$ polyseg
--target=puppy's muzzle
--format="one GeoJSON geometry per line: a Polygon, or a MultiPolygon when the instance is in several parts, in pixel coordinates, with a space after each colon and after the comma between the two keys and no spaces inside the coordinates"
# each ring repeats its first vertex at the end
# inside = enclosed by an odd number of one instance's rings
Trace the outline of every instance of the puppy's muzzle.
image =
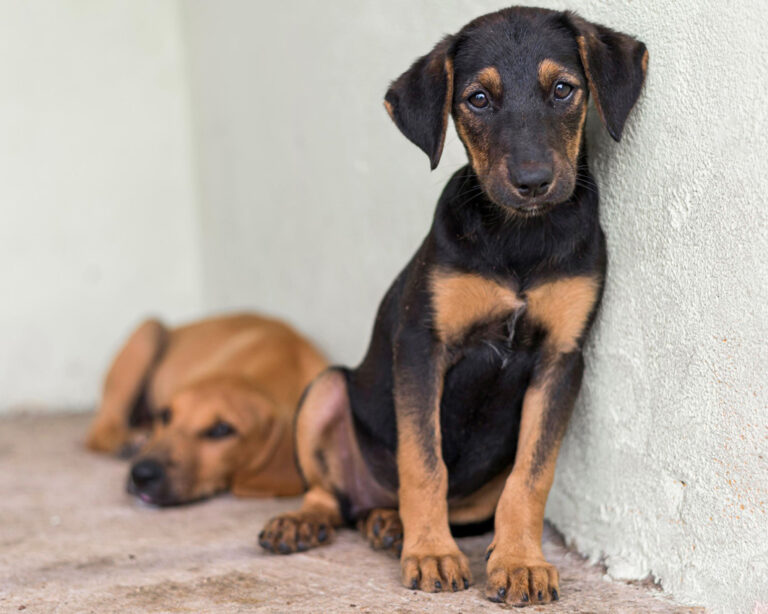
{"type": "Polygon", "coordinates": [[[552,165],[548,163],[538,162],[527,162],[515,166],[509,169],[510,180],[518,193],[524,199],[536,197],[546,193],[549,189],[552,183],[554,177],[554,173],[552,165]]]}

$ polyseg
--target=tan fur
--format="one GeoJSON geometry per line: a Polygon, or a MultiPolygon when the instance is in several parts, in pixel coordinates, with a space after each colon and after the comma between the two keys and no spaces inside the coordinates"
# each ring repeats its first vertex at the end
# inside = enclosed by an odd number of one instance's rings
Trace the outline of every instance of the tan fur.
{"type": "Polygon", "coordinates": [[[512,289],[480,275],[461,273],[437,269],[433,272],[430,280],[435,327],[441,340],[446,343],[456,341],[472,327],[478,323],[503,316],[523,306],[523,302],[512,289]]]}
{"type": "Polygon", "coordinates": [[[354,431],[344,377],[339,371],[329,369],[318,376],[307,390],[296,420],[296,454],[309,488],[298,511],[281,514],[267,522],[259,538],[261,546],[277,552],[281,546],[295,552],[301,543],[311,547],[330,542],[333,536],[333,528],[344,524],[337,498],[331,493],[344,492],[367,509],[396,506],[396,496],[379,485],[372,476],[362,456],[354,431]]]}
{"type": "Polygon", "coordinates": [[[454,72],[452,59],[446,58],[443,69],[446,76],[446,95],[444,103],[442,116],[443,122],[443,128],[437,150],[437,159],[440,159],[444,145],[448,121],[451,113],[454,85],[454,72]]]}
{"type": "Polygon", "coordinates": [[[145,380],[157,361],[167,342],[168,332],[162,324],[155,320],[147,320],[135,330],[115,358],[104,380],[101,405],[88,434],[86,445],[93,450],[103,452],[115,452],[141,438],[141,434],[129,431],[127,421],[127,408],[134,403],[145,380]]]}
{"type": "Polygon", "coordinates": [[[497,68],[493,66],[489,66],[482,69],[477,75],[475,80],[484,88],[489,92],[492,98],[497,101],[501,99],[503,92],[503,86],[501,76],[497,68]]]}
{"type": "Polygon", "coordinates": [[[579,76],[565,66],[553,60],[546,58],[539,63],[538,70],[538,80],[543,90],[549,91],[556,81],[564,77],[568,77],[572,80],[577,80],[579,76]]]}
{"type": "Polygon", "coordinates": [[[143,357],[138,362],[145,365],[142,379],[135,376],[137,360],[127,361],[124,356],[145,356],[153,352],[139,349],[147,343],[147,323],[135,333],[118,356],[108,375],[103,400],[87,440],[88,446],[98,451],[116,452],[134,436],[128,427],[128,414],[143,384],[149,405],[157,410],[169,407],[172,418],[168,426],[155,421],[150,439],[141,452],[167,463],[167,472],[174,491],[181,500],[199,498],[231,487],[238,496],[266,496],[299,494],[303,488],[293,457],[292,419],[301,393],[314,376],[326,366],[325,360],[311,344],[282,322],[253,315],[236,315],[200,321],[165,332],[162,348],[156,343],[154,363],[143,357]],[[239,435],[212,443],[199,435],[220,420],[230,423],[239,435]],[[117,431],[104,425],[119,425],[117,431]],[[131,386],[129,395],[122,390],[131,386]],[[119,387],[115,381],[127,381],[119,387]]]}
{"type": "Polygon", "coordinates": [[[580,106],[580,117],[578,129],[575,134],[569,137],[566,146],[566,153],[571,164],[575,168],[578,162],[578,156],[580,151],[581,143],[583,137],[584,129],[587,113],[587,105],[582,99],[578,103],[580,106]]]}
{"type": "Polygon", "coordinates": [[[475,172],[481,175],[486,174],[489,163],[487,148],[481,143],[479,147],[470,136],[467,125],[476,120],[467,109],[460,107],[460,113],[455,118],[455,126],[458,134],[467,149],[471,165],[475,172]]]}
{"type": "Polygon", "coordinates": [[[394,110],[393,106],[390,102],[385,100],[384,103],[385,108],[389,116],[392,121],[395,121],[394,114],[394,110]]]}
{"type": "Polygon", "coordinates": [[[396,500],[394,494],[377,485],[369,470],[360,450],[355,434],[346,391],[346,384],[342,374],[333,370],[328,370],[320,375],[311,385],[307,392],[296,421],[297,456],[307,483],[330,492],[338,491],[350,493],[367,508],[392,506],[396,500]]]}
{"type": "Polygon", "coordinates": [[[493,598],[497,596],[499,588],[506,586],[512,601],[519,602],[524,594],[535,596],[541,591],[543,602],[551,599],[553,590],[559,590],[559,577],[556,569],[545,560],[541,547],[544,511],[548,494],[554,477],[555,463],[560,442],[555,442],[544,463],[537,471],[533,471],[533,462],[536,446],[542,436],[543,416],[548,399],[548,391],[545,384],[538,382],[527,389],[524,399],[516,458],[512,471],[507,479],[496,510],[495,534],[487,567],[488,577],[486,596],[493,598]]]}
{"type": "Polygon", "coordinates": [[[598,280],[590,276],[575,277],[560,279],[537,286],[526,293],[528,305],[527,314],[541,323],[548,331],[548,341],[558,352],[567,352],[576,348],[578,340],[585,328],[587,320],[596,302],[599,285],[598,280]]]}

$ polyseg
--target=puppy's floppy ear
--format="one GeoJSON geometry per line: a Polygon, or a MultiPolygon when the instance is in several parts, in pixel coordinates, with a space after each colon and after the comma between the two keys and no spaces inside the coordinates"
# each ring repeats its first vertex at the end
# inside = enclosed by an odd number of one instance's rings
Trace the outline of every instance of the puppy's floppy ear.
{"type": "Polygon", "coordinates": [[[423,150],[429,157],[432,171],[436,168],[442,153],[448,121],[451,110],[453,95],[453,76],[452,48],[454,37],[448,36],[438,43],[430,53],[420,58],[391,85],[385,96],[385,107],[396,125],[407,138],[423,150]]]}
{"type": "Polygon", "coordinates": [[[568,24],[574,32],[578,46],[581,61],[587,78],[589,89],[604,124],[615,141],[620,140],[625,122],[641,91],[647,71],[648,52],[644,44],[630,36],[600,25],[590,23],[571,12],[566,12],[565,17],[568,24]]]}

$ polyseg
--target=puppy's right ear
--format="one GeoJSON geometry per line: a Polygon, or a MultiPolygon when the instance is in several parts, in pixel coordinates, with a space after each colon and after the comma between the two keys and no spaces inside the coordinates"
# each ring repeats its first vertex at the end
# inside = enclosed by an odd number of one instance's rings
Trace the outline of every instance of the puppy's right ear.
{"type": "Polygon", "coordinates": [[[453,66],[451,50],[454,40],[454,36],[448,36],[438,43],[430,53],[416,60],[412,66],[396,80],[392,84],[386,94],[384,104],[390,116],[401,131],[408,139],[422,149],[429,157],[432,171],[436,168],[442,153],[448,121],[450,115],[453,95],[453,66]]]}

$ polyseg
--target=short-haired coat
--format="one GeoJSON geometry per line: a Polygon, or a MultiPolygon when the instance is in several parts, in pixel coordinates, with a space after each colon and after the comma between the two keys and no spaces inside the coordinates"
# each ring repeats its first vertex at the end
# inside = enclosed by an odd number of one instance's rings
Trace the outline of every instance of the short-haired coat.
{"type": "Polygon", "coordinates": [[[583,377],[582,347],[601,300],[606,268],[605,238],[599,222],[597,188],[588,168],[584,131],[588,96],[592,97],[607,131],[618,141],[645,79],[648,57],[645,46],[632,37],[589,22],[572,13],[513,7],[475,19],[454,35],[447,36],[391,85],[384,104],[400,131],[427,154],[433,168],[439,163],[449,116],[453,118],[470,163],[453,175],[440,196],[430,233],[381,301],[367,354],[357,369],[330,368],[308,388],[297,419],[297,453],[308,488],[301,510],[270,520],[258,538],[265,549],[287,553],[328,542],[332,527],[358,520],[373,546],[400,550],[403,584],[428,591],[462,590],[472,583],[468,563],[450,530],[495,518],[495,537],[488,551],[486,594],[492,600],[520,604],[549,602],[558,598],[558,571],[544,559],[541,546],[544,508],[553,479],[558,449],[583,377]]]}

